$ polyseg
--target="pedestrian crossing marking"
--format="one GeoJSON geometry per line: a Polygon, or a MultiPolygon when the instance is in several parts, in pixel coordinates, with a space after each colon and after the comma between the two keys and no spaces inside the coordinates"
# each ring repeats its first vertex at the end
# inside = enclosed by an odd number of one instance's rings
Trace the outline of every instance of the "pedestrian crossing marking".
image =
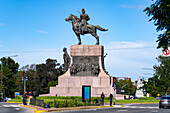
{"type": "Polygon", "coordinates": [[[1,105],[4,107],[9,107],[9,105],[1,105]]]}
{"type": "Polygon", "coordinates": [[[126,106],[123,108],[150,108],[148,109],[156,108],[157,109],[158,108],[159,110],[159,107],[154,107],[142,106],[126,106]]]}
{"type": "Polygon", "coordinates": [[[19,107],[21,106],[15,105],[1,105],[4,107],[19,107]]]}
{"type": "Polygon", "coordinates": [[[17,105],[9,105],[12,107],[20,107],[17,105]]]}

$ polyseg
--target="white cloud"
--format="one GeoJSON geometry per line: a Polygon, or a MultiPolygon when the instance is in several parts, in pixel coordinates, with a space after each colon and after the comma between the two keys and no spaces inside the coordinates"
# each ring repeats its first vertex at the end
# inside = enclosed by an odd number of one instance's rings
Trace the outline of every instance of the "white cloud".
{"type": "Polygon", "coordinates": [[[130,77],[133,79],[139,78],[137,77],[140,76],[144,76],[142,77],[147,78],[150,76],[146,75],[141,74],[143,73],[146,73],[146,70],[142,70],[142,68],[152,68],[157,62],[157,60],[155,58],[159,55],[161,55],[161,51],[160,49],[156,49],[156,43],[150,42],[112,42],[108,44],[105,47],[105,53],[109,54],[108,55],[106,58],[105,64],[106,68],[110,74],[110,75],[119,77],[120,76],[130,77]]]}
{"type": "Polygon", "coordinates": [[[142,8],[142,9],[147,7],[144,5],[131,5],[121,4],[120,7],[123,8],[135,8],[139,9],[142,8]]]}
{"type": "Polygon", "coordinates": [[[143,43],[129,42],[124,41],[120,42],[112,41],[114,42],[110,42],[109,45],[110,45],[112,49],[118,49],[131,48],[137,48],[144,47],[144,44],[143,43]]]}
{"type": "Polygon", "coordinates": [[[37,30],[37,32],[44,34],[48,34],[48,32],[43,30],[37,30]]]}
{"type": "Polygon", "coordinates": [[[1,23],[0,22],[0,26],[5,26],[7,24],[1,23]]]}

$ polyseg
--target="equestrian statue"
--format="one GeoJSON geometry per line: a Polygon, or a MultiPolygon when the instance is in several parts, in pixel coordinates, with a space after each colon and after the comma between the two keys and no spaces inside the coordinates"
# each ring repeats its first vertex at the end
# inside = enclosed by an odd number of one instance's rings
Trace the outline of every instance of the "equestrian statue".
{"type": "Polygon", "coordinates": [[[96,32],[97,30],[97,29],[101,31],[108,31],[108,29],[104,29],[102,28],[98,25],[92,25],[87,23],[88,20],[90,20],[89,16],[86,14],[85,13],[85,9],[82,9],[82,14],[81,14],[79,19],[77,16],[70,14],[70,16],[66,18],[65,17],[65,21],[69,21],[67,22],[71,21],[73,30],[75,33],[79,41],[78,45],[81,45],[81,40],[80,35],[88,34],[89,33],[96,38],[97,42],[96,45],[99,45],[99,37],[96,32]]]}

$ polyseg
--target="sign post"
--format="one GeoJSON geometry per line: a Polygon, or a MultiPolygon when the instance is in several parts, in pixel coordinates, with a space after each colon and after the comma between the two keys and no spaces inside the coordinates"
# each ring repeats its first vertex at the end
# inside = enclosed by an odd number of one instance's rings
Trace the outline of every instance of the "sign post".
{"type": "Polygon", "coordinates": [[[20,93],[19,92],[15,92],[15,97],[20,95],[20,93]]]}
{"type": "Polygon", "coordinates": [[[170,56],[170,48],[169,46],[167,50],[166,48],[163,52],[163,48],[162,50],[163,56],[170,56]]]}

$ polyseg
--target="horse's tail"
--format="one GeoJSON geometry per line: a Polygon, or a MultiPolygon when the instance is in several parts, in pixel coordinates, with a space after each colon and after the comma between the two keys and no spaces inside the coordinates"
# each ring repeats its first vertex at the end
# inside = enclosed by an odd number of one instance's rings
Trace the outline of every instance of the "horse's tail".
{"type": "Polygon", "coordinates": [[[99,25],[95,25],[96,28],[101,31],[108,31],[108,29],[101,28],[99,25]]]}

